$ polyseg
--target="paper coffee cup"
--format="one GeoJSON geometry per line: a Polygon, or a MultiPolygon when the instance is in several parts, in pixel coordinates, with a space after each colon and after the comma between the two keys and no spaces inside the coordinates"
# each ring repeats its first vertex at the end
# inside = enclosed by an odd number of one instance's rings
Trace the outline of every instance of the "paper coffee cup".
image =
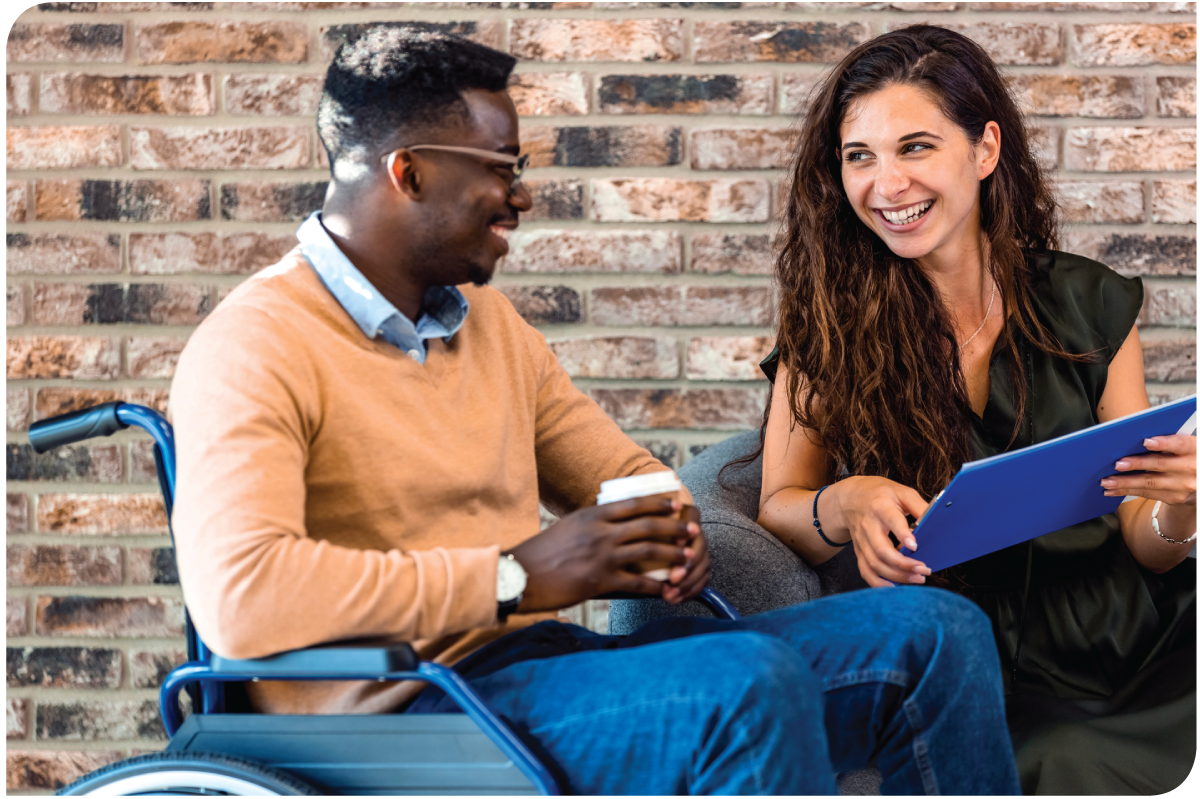
{"type": "MultiPolygon", "coordinates": [[[[683,485],[675,473],[670,471],[660,471],[601,482],[601,490],[597,498],[597,506],[647,496],[668,495],[674,498],[678,498],[683,485]]],[[[634,565],[636,570],[644,576],[661,581],[667,581],[672,564],[660,561],[648,561],[634,565]]],[[[682,511],[679,518],[683,518],[682,511]]]]}

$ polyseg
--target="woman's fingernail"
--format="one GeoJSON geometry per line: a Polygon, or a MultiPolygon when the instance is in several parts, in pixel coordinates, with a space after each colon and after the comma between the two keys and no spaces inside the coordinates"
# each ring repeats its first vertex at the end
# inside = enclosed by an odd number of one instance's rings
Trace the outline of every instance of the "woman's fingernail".
{"type": "Polygon", "coordinates": [[[1123,459],[1116,462],[1115,468],[1119,470],[1124,470],[1130,468],[1131,464],[1128,460],[1123,459]]]}
{"type": "Polygon", "coordinates": [[[1115,485],[1115,481],[1111,478],[1104,478],[1100,481],[1102,486],[1111,487],[1115,485]]]}
{"type": "Polygon", "coordinates": [[[923,575],[919,575],[910,576],[910,582],[916,584],[921,584],[925,583],[926,579],[923,575]]]}
{"type": "Polygon", "coordinates": [[[917,549],[917,541],[913,538],[908,538],[905,544],[908,549],[915,552],[917,549]]]}
{"type": "Polygon", "coordinates": [[[1152,448],[1158,446],[1159,441],[1155,438],[1148,438],[1143,441],[1143,445],[1147,448],[1152,448]]]}
{"type": "Polygon", "coordinates": [[[922,565],[915,568],[913,570],[919,574],[926,575],[931,575],[932,571],[927,567],[922,565]]]}

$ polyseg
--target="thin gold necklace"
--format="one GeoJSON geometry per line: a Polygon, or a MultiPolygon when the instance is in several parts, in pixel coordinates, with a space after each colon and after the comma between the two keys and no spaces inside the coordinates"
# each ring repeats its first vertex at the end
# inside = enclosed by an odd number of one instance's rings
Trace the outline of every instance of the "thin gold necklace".
{"type": "Polygon", "coordinates": [[[990,315],[990,311],[993,305],[996,285],[994,279],[988,306],[985,315],[984,319],[979,328],[965,341],[960,346],[960,351],[965,350],[965,348],[985,327],[990,315]]]}

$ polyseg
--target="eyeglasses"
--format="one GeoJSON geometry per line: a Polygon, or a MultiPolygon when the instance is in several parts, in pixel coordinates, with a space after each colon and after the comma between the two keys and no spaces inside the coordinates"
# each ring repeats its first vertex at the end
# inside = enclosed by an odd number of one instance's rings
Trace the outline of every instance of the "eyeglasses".
{"type": "MultiPolygon", "coordinates": [[[[510,185],[510,191],[515,191],[528,164],[530,156],[526,154],[518,156],[473,148],[435,145],[417,145],[403,148],[412,151],[423,150],[434,150],[462,154],[497,163],[510,165],[512,169],[513,179],[510,185]]],[[[389,176],[395,184],[396,180],[394,174],[394,162],[399,150],[396,150],[380,159],[386,163],[389,176]]]]}

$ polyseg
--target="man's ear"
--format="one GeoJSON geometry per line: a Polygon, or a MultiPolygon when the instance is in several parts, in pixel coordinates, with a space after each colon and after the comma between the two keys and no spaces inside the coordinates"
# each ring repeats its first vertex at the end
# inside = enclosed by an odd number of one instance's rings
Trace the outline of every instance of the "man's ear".
{"type": "Polygon", "coordinates": [[[403,149],[391,154],[385,163],[385,168],[388,177],[394,188],[403,195],[414,201],[420,201],[423,182],[423,177],[416,161],[410,151],[403,149]]]}

